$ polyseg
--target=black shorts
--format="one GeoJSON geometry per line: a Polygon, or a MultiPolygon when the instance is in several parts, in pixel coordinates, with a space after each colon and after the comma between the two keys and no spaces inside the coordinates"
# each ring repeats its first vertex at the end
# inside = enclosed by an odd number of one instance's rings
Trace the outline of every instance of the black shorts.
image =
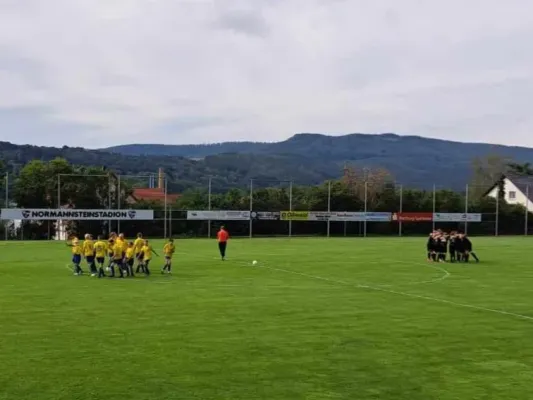
{"type": "Polygon", "coordinates": [[[93,256],[86,256],[86,259],[87,263],[92,264],[94,261],[95,257],[93,256]]]}
{"type": "Polygon", "coordinates": [[[103,264],[105,261],[105,257],[96,257],[96,260],[98,264],[103,264]]]}
{"type": "Polygon", "coordinates": [[[144,254],[145,253],[142,252],[138,253],[137,257],[139,261],[143,261],[144,255],[144,254]]]}
{"type": "Polygon", "coordinates": [[[128,259],[127,258],[126,264],[131,267],[133,267],[134,263],[134,259],[132,258],[128,259]]]}

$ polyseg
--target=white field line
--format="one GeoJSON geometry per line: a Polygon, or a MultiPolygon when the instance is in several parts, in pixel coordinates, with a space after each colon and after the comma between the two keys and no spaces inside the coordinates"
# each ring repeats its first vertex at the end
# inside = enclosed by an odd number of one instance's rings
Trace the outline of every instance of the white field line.
{"type": "Polygon", "coordinates": [[[456,302],[449,300],[441,299],[429,296],[415,294],[373,286],[356,284],[349,283],[342,281],[317,276],[284,269],[265,266],[263,268],[286,273],[298,275],[313,279],[320,280],[336,284],[363,289],[387,293],[418,299],[441,303],[451,305],[457,307],[467,308],[482,311],[503,315],[509,316],[530,321],[533,321],[533,317],[507,311],[494,309],[462,303],[456,302]]]}

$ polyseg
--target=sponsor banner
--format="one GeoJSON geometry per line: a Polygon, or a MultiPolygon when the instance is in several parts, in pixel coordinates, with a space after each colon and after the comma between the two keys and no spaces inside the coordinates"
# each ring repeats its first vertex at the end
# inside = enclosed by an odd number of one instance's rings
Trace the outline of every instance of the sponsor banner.
{"type": "Polygon", "coordinates": [[[255,220],[279,220],[280,218],[280,212],[269,212],[253,211],[251,214],[251,218],[255,220]]]}
{"type": "Polygon", "coordinates": [[[365,219],[365,213],[363,212],[331,212],[330,219],[328,220],[337,222],[340,221],[364,221],[365,219]]]}
{"type": "Polygon", "coordinates": [[[227,221],[250,220],[250,211],[241,211],[219,210],[203,210],[199,211],[187,211],[187,220],[202,220],[227,221]]]}
{"type": "Polygon", "coordinates": [[[356,212],[334,211],[330,212],[310,211],[285,211],[281,213],[281,220],[306,221],[323,221],[346,222],[360,222],[364,221],[377,222],[386,222],[391,221],[391,213],[385,212],[356,212]]]}
{"type": "Polygon", "coordinates": [[[433,220],[436,222],[481,222],[482,218],[482,214],[476,213],[433,213],[433,220]]]}
{"type": "Polygon", "coordinates": [[[280,219],[286,221],[308,221],[309,219],[309,212],[307,211],[281,211],[280,214],[280,219]]]}
{"type": "Polygon", "coordinates": [[[391,221],[392,215],[392,213],[388,212],[367,212],[365,217],[366,221],[371,222],[387,222],[391,221]]]}
{"type": "Polygon", "coordinates": [[[403,222],[433,222],[433,213],[423,212],[403,212],[401,213],[392,213],[392,221],[403,222]]]}
{"type": "Polygon", "coordinates": [[[332,215],[333,214],[329,212],[309,211],[308,214],[308,221],[326,221],[331,220],[332,215]]]}
{"type": "Polygon", "coordinates": [[[1,209],[1,220],[59,220],[63,219],[68,220],[154,220],[154,210],[114,210],[92,209],[1,209]]]}

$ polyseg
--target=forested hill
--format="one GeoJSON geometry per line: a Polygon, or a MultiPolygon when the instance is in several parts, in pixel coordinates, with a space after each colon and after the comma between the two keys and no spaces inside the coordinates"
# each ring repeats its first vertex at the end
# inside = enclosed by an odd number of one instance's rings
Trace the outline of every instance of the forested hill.
{"type": "Polygon", "coordinates": [[[240,159],[236,153],[243,155],[254,155],[254,163],[261,164],[264,156],[283,157],[270,173],[282,179],[292,175],[297,179],[297,174],[283,164],[287,160],[292,160],[308,173],[315,172],[317,176],[335,175],[339,173],[345,163],[355,164],[361,167],[382,167],[390,171],[397,181],[413,186],[429,188],[434,184],[441,187],[462,188],[469,180],[473,158],[494,154],[511,159],[517,162],[530,162],[533,158],[533,149],[529,148],[473,143],[463,143],[412,136],[401,136],[393,134],[372,135],[368,134],[353,134],[335,137],[319,134],[298,134],[285,141],[273,143],[232,142],[202,145],[167,145],[137,144],[114,147],[106,150],[131,155],[155,155],[178,156],[193,159],[197,159],[224,154],[225,163],[240,159]]]}
{"type": "Polygon", "coordinates": [[[66,147],[59,148],[16,145],[0,141],[0,157],[8,166],[8,170],[15,170],[33,159],[51,160],[56,157],[63,157],[73,164],[89,166],[101,166],[122,174],[144,174],[157,172],[158,167],[164,168],[169,177],[172,191],[182,191],[188,188],[201,186],[206,187],[208,179],[212,177],[214,190],[223,190],[232,187],[246,187],[253,177],[260,186],[269,181],[293,180],[297,184],[314,184],[340,177],[345,163],[364,168],[385,168],[391,173],[396,181],[412,187],[429,188],[434,184],[441,188],[461,189],[469,181],[473,158],[496,154],[523,163],[533,160],[533,149],[482,144],[470,144],[391,134],[375,135],[351,135],[336,137],[312,134],[299,134],[285,141],[276,143],[226,143],[210,145],[182,146],[148,145],[129,145],[103,150],[90,150],[66,147]]]}

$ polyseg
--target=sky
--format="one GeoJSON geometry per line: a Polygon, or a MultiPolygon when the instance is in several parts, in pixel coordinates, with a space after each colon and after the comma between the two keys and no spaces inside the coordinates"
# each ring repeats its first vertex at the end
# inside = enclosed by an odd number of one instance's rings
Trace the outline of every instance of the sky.
{"type": "Polygon", "coordinates": [[[117,0],[0,0],[0,140],[38,145],[98,148],[131,143],[191,144],[230,141],[280,141],[300,132],[334,134],[391,132],[463,141],[533,146],[533,2],[529,0],[117,0]]]}

